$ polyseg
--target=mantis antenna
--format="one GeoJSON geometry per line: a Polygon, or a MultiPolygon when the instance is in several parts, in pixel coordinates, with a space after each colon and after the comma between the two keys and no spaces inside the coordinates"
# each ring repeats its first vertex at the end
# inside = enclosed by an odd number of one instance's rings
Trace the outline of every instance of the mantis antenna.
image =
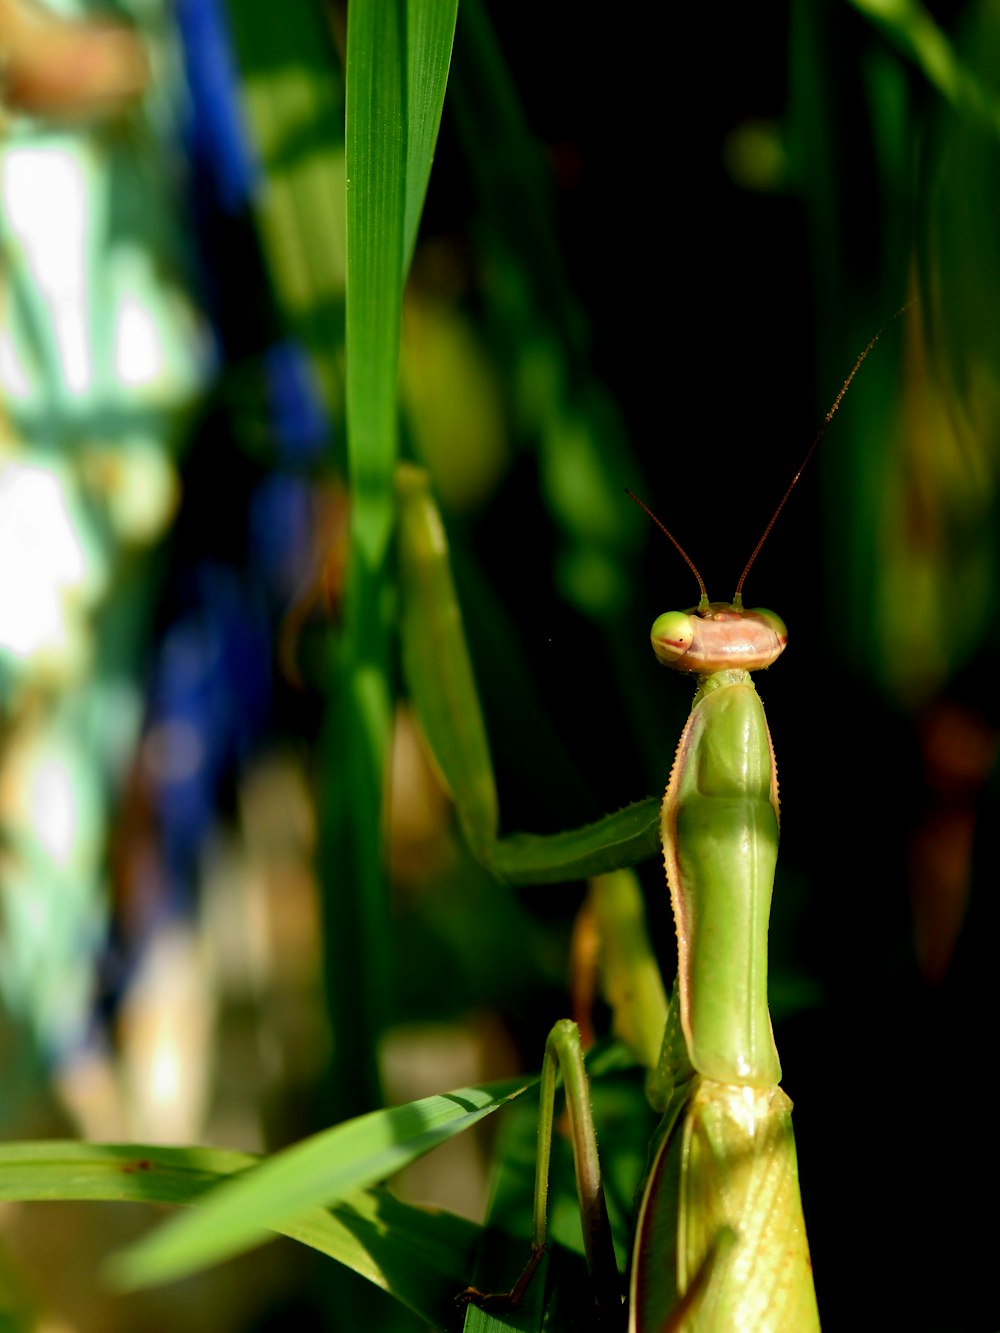
{"type": "Polygon", "coordinates": [[[894,313],[877,331],[860,354],[827,413],[821,426],[764,530],[745,566],[738,582],[732,604],[735,609],[742,608],[742,589],[747,576],[805,468],[824,436],[829,423],[837,410],[860,366],[888,326],[909,309],[915,303],[911,300],[894,313]]]}
{"type": "MultiPolygon", "coordinates": [[[[742,610],[742,590],[748,574],[807,465],[823,438],[831,420],[838,409],[853,379],[871,350],[888,327],[916,302],[910,301],[894,313],[877,331],[860,354],[827,413],[819,430],[766,526],[747,562],[739,579],[731,605],[736,612],[742,610]]],[[[668,538],[695,576],[701,592],[698,613],[706,611],[710,605],[706,585],[693,561],[671,532],[640,498],[626,487],[624,492],[646,513],[668,538]]]]}
{"type": "Polygon", "coordinates": [[[693,561],[678,541],[662,522],[638,496],[633,493],[629,488],[625,488],[625,493],[645,512],[667,537],[686,563],[694,575],[698,583],[701,594],[698,611],[708,610],[709,600],[706,585],[693,561]]]}

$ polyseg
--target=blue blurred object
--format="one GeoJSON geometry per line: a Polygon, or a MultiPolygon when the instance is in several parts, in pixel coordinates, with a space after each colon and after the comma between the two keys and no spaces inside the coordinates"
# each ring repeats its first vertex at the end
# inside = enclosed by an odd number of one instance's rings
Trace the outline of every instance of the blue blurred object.
{"type": "Polygon", "coordinates": [[[259,169],[244,126],[238,95],[238,77],[223,4],[218,0],[178,0],[175,11],[183,49],[186,74],[191,101],[191,116],[188,128],[190,154],[195,163],[202,161],[211,168],[206,174],[206,186],[213,188],[218,205],[226,212],[239,212],[249,204],[259,180],[259,169]]]}
{"type": "Polygon", "coordinates": [[[314,565],[313,498],[311,488],[303,479],[287,472],[275,472],[257,485],[251,495],[249,517],[251,558],[268,590],[276,600],[285,606],[301,589],[314,565]]]}
{"type": "Polygon", "coordinates": [[[288,462],[309,463],[318,460],[326,449],[330,436],[330,426],[308,358],[301,346],[289,339],[270,347],[265,355],[265,373],[274,430],[282,455],[288,462]]]}
{"type": "Polygon", "coordinates": [[[265,397],[269,449],[281,466],[262,477],[226,452],[246,436],[259,442],[259,398],[255,390],[245,405],[251,416],[241,430],[240,403],[226,400],[226,418],[199,436],[186,480],[188,521],[175,580],[177,612],[164,633],[154,660],[147,718],[145,778],[158,829],[168,898],[154,912],[189,912],[198,879],[198,863],[226,788],[266,732],[271,718],[273,628],[309,572],[314,552],[312,487],[307,475],[326,451],[331,431],[307,357],[296,343],[284,337],[269,291],[269,279],[256,247],[253,208],[261,177],[242,114],[238,72],[222,0],[179,0],[176,11],[190,96],[186,137],[195,181],[202,268],[213,294],[213,315],[223,359],[219,376],[252,367],[265,397]],[[217,523],[214,497],[221,483],[227,487],[226,514],[217,523]]]}
{"type": "Polygon", "coordinates": [[[161,643],[151,689],[146,742],[147,765],[172,907],[186,911],[196,881],[199,855],[216,817],[223,783],[244,760],[265,729],[270,711],[271,679],[271,629],[264,605],[235,570],[216,564],[203,564],[193,573],[189,608],[170,626],[161,643]]]}

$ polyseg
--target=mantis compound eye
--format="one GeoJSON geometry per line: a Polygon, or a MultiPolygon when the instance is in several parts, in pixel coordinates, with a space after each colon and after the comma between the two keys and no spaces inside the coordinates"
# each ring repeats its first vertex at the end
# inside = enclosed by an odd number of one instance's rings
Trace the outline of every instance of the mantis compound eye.
{"type": "Polygon", "coordinates": [[[695,626],[693,617],[687,613],[674,611],[661,614],[653,624],[650,634],[651,641],[655,655],[662,664],[670,666],[675,664],[687,653],[695,638],[695,626]]]}
{"type": "Polygon", "coordinates": [[[776,642],[779,646],[779,652],[786,646],[788,638],[788,630],[783,620],[775,613],[765,608],[753,608],[748,614],[760,618],[774,633],[776,642]]]}

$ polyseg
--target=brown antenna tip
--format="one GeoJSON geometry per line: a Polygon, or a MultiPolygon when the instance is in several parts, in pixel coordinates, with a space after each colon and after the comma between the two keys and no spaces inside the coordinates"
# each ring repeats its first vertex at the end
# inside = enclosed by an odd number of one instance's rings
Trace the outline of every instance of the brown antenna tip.
{"type": "Polygon", "coordinates": [[[733,601],[734,606],[742,603],[742,590],[747,576],[804,470],[821,441],[832,418],[838,409],[854,377],[871,350],[887,328],[916,302],[910,300],[894,313],[877,331],[860,354],[827,413],[819,430],[757,543],[739,579],[733,601]]]}

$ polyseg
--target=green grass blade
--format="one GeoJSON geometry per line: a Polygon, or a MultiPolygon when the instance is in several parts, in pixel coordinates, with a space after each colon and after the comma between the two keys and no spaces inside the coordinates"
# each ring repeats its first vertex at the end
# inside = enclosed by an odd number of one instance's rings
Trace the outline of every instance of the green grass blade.
{"type": "Polygon", "coordinates": [[[601,946],[601,968],[603,993],[612,1010],[614,1032],[630,1049],[646,1069],[655,1069],[658,1063],[667,1021],[668,1001],[658,963],[649,936],[641,887],[634,873],[625,869],[593,877],[590,883],[589,900],[596,919],[601,946]]]}
{"type": "Polygon", "coordinates": [[[553,835],[516,834],[497,841],[498,816],[497,797],[487,737],[448,557],[447,538],[424,471],[408,466],[398,476],[404,663],[408,686],[430,747],[455,802],[463,831],[473,853],[500,879],[511,884],[559,883],[612,871],[659,854],[659,797],[638,803],[583,828],[553,835]]]}
{"type": "Polygon", "coordinates": [[[320,860],[324,902],[325,958],[335,1042],[332,1076],[334,1116],[340,1119],[377,1105],[381,1099],[376,1053],[390,1008],[388,895],[383,866],[383,797],[392,719],[389,606],[392,586],[388,558],[394,518],[393,474],[397,445],[396,395],[401,305],[402,243],[406,172],[405,11],[401,0],[352,4],[348,19],[346,85],[347,259],[346,329],[347,345],[346,385],[349,477],[351,490],[349,571],[329,707],[322,738],[324,774],[320,860]]]}
{"type": "Polygon", "coordinates": [[[375,1188],[352,1195],[329,1211],[321,1209],[310,1210],[282,1228],[282,1233],[332,1257],[403,1303],[435,1327],[445,1327],[453,1317],[455,1296],[467,1283],[476,1244],[480,1243],[481,1229],[464,1219],[443,1211],[431,1211],[404,1204],[385,1189],[375,1188]]]}
{"type": "Polygon", "coordinates": [[[523,1089],[519,1087],[501,1096],[487,1089],[468,1088],[367,1115],[313,1136],[267,1160],[214,1192],[199,1211],[171,1219],[164,1227],[114,1259],[115,1278],[124,1286],[150,1285],[189,1274],[259,1244],[268,1229],[284,1229],[310,1208],[329,1205],[388,1176],[507,1103],[523,1089]]]}
{"type": "Polygon", "coordinates": [[[400,469],[397,480],[400,508],[399,546],[404,670],[424,734],[455,804],[466,840],[476,857],[488,865],[498,830],[498,802],[488,741],[449,560],[447,537],[424,470],[409,466],[400,469]]]}
{"type": "Polygon", "coordinates": [[[370,572],[381,570],[391,535],[393,515],[392,474],[396,451],[396,395],[400,325],[407,140],[405,11],[400,0],[361,0],[349,10],[348,29],[346,107],[347,190],[347,400],[352,499],[352,555],[370,572]]]}
{"type": "Polygon", "coordinates": [[[630,805],[621,810],[583,827],[554,835],[513,834],[497,843],[490,869],[502,880],[513,885],[554,884],[605,873],[647,860],[660,853],[659,823],[660,797],[653,797],[630,805]]]}
{"type": "Polygon", "coordinates": [[[544,1286],[549,1259],[546,1255],[532,1279],[532,1284],[523,1303],[517,1309],[500,1312],[485,1311],[474,1305],[469,1305],[463,1326],[463,1333],[539,1333],[544,1327],[545,1311],[537,1290],[544,1286]]]}
{"type": "Polygon", "coordinates": [[[408,132],[404,243],[404,276],[410,265],[427,188],[441,117],[454,37],[458,5],[457,0],[407,0],[407,76],[408,132]]]}
{"type": "Polygon", "coordinates": [[[343,413],[342,348],[344,333],[345,240],[344,193],[344,78],[321,5],[275,6],[271,0],[228,0],[227,13],[239,67],[241,102],[262,172],[254,198],[254,213],[270,279],[288,328],[302,339],[316,369],[332,418],[339,419],[343,413]]]}
{"type": "Polygon", "coordinates": [[[333,1075],[338,1115],[349,1114],[377,1103],[379,1095],[375,1053],[390,1006],[388,894],[384,878],[382,817],[392,716],[391,653],[393,576],[389,556],[395,513],[394,473],[397,449],[397,384],[406,226],[412,241],[429,171],[449,63],[453,23],[428,4],[398,0],[356,0],[348,12],[346,91],[347,227],[346,378],[349,476],[351,492],[350,557],[341,642],[337,645],[333,705],[325,722],[323,743],[326,771],[321,854],[331,1005],[336,1038],[333,1075]]]}
{"type": "Polygon", "coordinates": [[[955,108],[968,114],[996,134],[1000,136],[1000,102],[958,56],[944,30],[939,27],[928,9],[912,0],[851,0],[852,4],[881,30],[904,55],[919,69],[930,84],[955,108]]]}
{"type": "MultiPolygon", "coordinates": [[[[380,1188],[351,1193],[331,1210],[310,1208],[276,1230],[340,1262],[403,1302],[421,1317],[438,1326],[450,1316],[455,1294],[468,1280],[481,1230],[473,1224],[445,1212],[432,1212],[407,1205],[380,1188]]],[[[5,1202],[52,1201],[117,1201],[177,1205],[197,1205],[214,1186],[241,1176],[258,1166],[258,1159],[246,1154],[197,1147],[179,1148],[139,1145],[97,1145],[50,1141],[37,1143],[13,1143],[0,1146],[0,1198],[5,1202]]]]}

